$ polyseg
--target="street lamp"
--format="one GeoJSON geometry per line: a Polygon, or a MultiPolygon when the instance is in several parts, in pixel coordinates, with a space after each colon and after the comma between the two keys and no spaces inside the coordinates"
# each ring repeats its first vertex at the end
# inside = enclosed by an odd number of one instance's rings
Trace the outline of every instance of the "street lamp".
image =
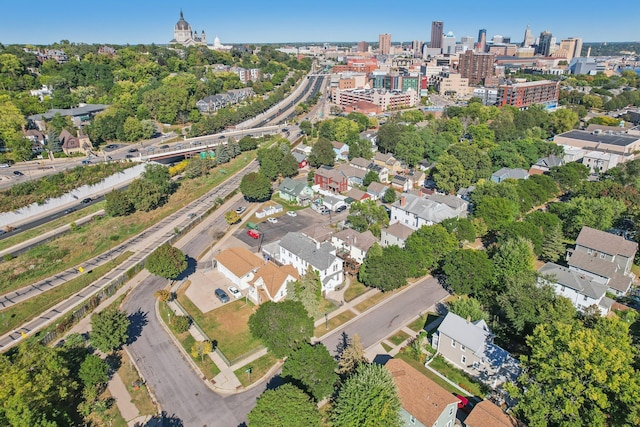
{"type": "Polygon", "coordinates": [[[325,324],[326,330],[330,329],[328,327],[328,314],[326,311],[324,315],[325,317],[325,324]]]}

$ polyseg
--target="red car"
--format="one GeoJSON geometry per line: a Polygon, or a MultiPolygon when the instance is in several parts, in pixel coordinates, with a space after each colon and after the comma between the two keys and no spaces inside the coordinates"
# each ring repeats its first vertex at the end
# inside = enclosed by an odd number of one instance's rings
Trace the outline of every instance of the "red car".
{"type": "Polygon", "coordinates": [[[260,238],[260,234],[259,232],[255,230],[250,229],[248,230],[247,231],[247,235],[254,239],[256,239],[260,238]]]}

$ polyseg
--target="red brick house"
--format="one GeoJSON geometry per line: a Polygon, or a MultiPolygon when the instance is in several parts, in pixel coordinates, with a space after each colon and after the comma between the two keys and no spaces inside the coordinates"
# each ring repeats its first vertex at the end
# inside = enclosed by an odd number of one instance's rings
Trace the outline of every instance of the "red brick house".
{"type": "Polygon", "coordinates": [[[342,193],[348,191],[348,177],[343,174],[339,171],[330,167],[322,166],[316,170],[314,177],[314,184],[319,186],[323,190],[331,191],[337,193],[342,193]]]}

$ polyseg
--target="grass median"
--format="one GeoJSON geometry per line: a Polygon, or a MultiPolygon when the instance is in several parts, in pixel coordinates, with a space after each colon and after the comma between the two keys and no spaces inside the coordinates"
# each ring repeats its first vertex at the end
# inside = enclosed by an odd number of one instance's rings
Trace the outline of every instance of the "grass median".
{"type": "Polygon", "coordinates": [[[234,371],[235,376],[236,376],[244,388],[252,384],[260,380],[276,363],[279,360],[269,352],[259,358],[234,371]]]}
{"type": "Polygon", "coordinates": [[[77,277],[53,289],[10,307],[4,310],[0,311],[0,335],[7,333],[19,327],[33,318],[83,289],[105,274],[124,262],[134,253],[127,252],[88,272],[82,273],[77,277]]]}

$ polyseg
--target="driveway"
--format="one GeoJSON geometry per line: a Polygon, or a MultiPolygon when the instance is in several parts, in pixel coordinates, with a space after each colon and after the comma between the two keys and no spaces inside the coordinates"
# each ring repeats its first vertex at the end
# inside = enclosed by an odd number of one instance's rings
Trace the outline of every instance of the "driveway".
{"type": "Polygon", "coordinates": [[[332,354],[336,354],[337,347],[343,340],[343,333],[350,337],[358,333],[365,349],[373,345],[392,334],[406,324],[448,295],[447,291],[441,286],[435,278],[429,276],[405,291],[375,307],[367,312],[362,316],[345,327],[337,330],[320,340],[332,354]]]}

